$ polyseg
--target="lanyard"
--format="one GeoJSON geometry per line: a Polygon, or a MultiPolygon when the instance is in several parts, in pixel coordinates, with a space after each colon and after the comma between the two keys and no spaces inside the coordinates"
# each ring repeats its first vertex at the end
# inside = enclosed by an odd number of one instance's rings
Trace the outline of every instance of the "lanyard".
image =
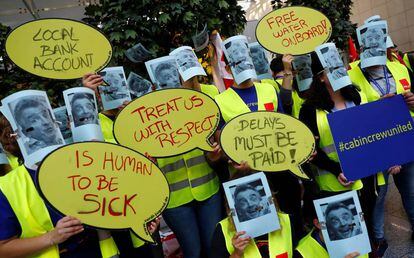
{"type": "Polygon", "coordinates": [[[385,67],[386,66],[383,66],[383,70],[386,83],[386,91],[384,92],[383,88],[379,85],[377,81],[370,76],[369,73],[366,73],[369,81],[380,91],[382,95],[385,95],[390,93],[390,85],[388,73],[385,67]]]}

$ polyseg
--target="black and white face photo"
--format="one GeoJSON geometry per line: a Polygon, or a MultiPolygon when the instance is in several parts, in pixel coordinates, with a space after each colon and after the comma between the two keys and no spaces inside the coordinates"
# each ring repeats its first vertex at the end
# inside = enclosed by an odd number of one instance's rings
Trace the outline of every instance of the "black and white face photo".
{"type": "Polygon", "coordinates": [[[127,83],[130,90],[130,93],[136,97],[139,97],[151,91],[152,87],[152,86],[151,82],[132,72],[131,72],[128,77],[127,83]]]}
{"type": "Polygon", "coordinates": [[[265,215],[271,212],[268,204],[261,180],[256,180],[251,182],[237,185],[230,188],[233,191],[233,195],[235,207],[239,222],[242,222],[257,218],[265,215]]]}
{"type": "Polygon", "coordinates": [[[141,43],[139,43],[128,49],[125,53],[125,54],[129,60],[135,63],[142,62],[149,59],[152,55],[141,43]]]}
{"type": "Polygon", "coordinates": [[[250,49],[251,54],[253,63],[257,74],[259,75],[262,74],[269,73],[269,64],[268,60],[266,56],[266,53],[263,48],[259,45],[254,45],[256,46],[251,46],[250,49]]]}
{"type": "Polygon", "coordinates": [[[313,78],[313,75],[311,67],[312,61],[310,55],[302,55],[298,56],[295,56],[293,62],[294,67],[297,72],[298,79],[302,81],[302,80],[309,79],[313,78]]]}
{"type": "Polygon", "coordinates": [[[332,78],[335,80],[339,79],[345,76],[347,76],[347,72],[342,60],[336,48],[332,47],[326,47],[321,49],[321,52],[327,65],[327,67],[332,75],[332,78]]]}
{"type": "Polygon", "coordinates": [[[92,124],[99,125],[97,108],[96,107],[93,94],[82,92],[74,93],[68,94],[69,101],[71,106],[71,111],[74,123],[74,127],[82,126],[83,125],[92,124]]]}
{"type": "Polygon", "coordinates": [[[109,86],[100,86],[99,89],[101,97],[104,101],[111,101],[119,99],[123,99],[128,97],[128,89],[126,81],[124,76],[123,71],[111,70],[113,71],[109,71],[101,72],[103,79],[107,82],[109,86]]]}
{"type": "Polygon", "coordinates": [[[356,236],[362,234],[361,226],[357,211],[355,206],[354,199],[350,198],[342,201],[333,202],[326,204],[322,204],[321,208],[324,214],[325,218],[326,227],[329,235],[330,241],[342,240],[356,236]]]}
{"type": "Polygon", "coordinates": [[[181,86],[178,69],[174,59],[172,60],[166,61],[158,63],[152,64],[151,67],[157,86],[158,89],[171,88],[177,88],[181,86]]]}
{"type": "Polygon", "coordinates": [[[194,46],[194,47],[196,51],[200,51],[204,49],[208,44],[209,42],[209,35],[207,27],[207,25],[205,24],[202,31],[199,33],[193,36],[192,39],[194,46]]]}
{"type": "Polygon", "coordinates": [[[386,54],[386,30],[383,26],[379,25],[372,25],[365,28],[360,31],[361,35],[362,57],[367,58],[387,55],[386,54]]]}
{"type": "Polygon", "coordinates": [[[72,134],[70,127],[69,116],[68,118],[66,107],[64,106],[62,107],[61,107],[53,109],[54,114],[57,121],[58,121],[60,132],[61,130],[62,135],[66,142],[67,143],[71,142],[72,134]]]}
{"type": "Polygon", "coordinates": [[[9,106],[16,124],[18,127],[18,135],[22,140],[26,153],[29,155],[40,149],[50,146],[64,144],[61,134],[57,125],[52,116],[52,110],[49,108],[48,101],[44,96],[26,96],[17,99],[9,104],[9,106]]]}
{"type": "Polygon", "coordinates": [[[183,72],[193,67],[199,67],[201,66],[198,61],[197,57],[195,55],[192,50],[188,49],[183,49],[176,54],[176,59],[179,67],[183,72]]]}
{"type": "Polygon", "coordinates": [[[224,45],[228,54],[226,57],[227,57],[231,67],[232,67],[232,72],[236,75],[246,70],[250,70],[255,68],[254,67],[253,62],[250,56],[250,53],[247,42],[243,40],[236,39],[228,42],[224,45]]]}

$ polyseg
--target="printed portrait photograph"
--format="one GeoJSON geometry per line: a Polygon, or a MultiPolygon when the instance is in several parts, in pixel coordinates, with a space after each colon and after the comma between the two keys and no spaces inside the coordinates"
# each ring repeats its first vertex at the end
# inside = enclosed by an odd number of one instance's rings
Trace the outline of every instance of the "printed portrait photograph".
{"type": "Polygon", "coordinates": [[[256,72],[259,76],[263,74],[270,74],[270,67],[269,62],[267,58],[266,53],[263,47],[257,43],[252,43],[254,44],[249,44],[250,51],[251,53],[252,59],[256,72]]]}
{"type": "Polygon", "coordinates": [[[131,95],[132,95],[137,98],[147,93],[152,91],[152,86],[151,82],[131,71],[128,77],[127,82],[131,95]]]}
{"type": "Polygon", "coordinates": [[[235,207],[239,222],[243,222],[263,216],[270,213],[269,205],[267,200],[262,181],[259,179],[257,180],[237,185],[230,187],[233,196],[235,207]]]}
{"type": "Polygon", "coordinates": [[[353,237],[362,234],[360,219],[353,198],[349,198],[344,200],[322,204],[320,206],[325,218],[325,221],[328,234],[331,241],[341,240],[353,237]]]}
{"type": "Polygon", "coordinates": [[[360,34],[362,51],[361,58],[368,58],[382,56],[386,55],[386,41],[387,33],[386,29],[383,25],[380,24],[376,25],[369,25],[364,28],[360,30],[360,34]]]}
{"type": "Polygon", "coordinates": [[[167,56],[165,57],[157,58],[146,62],[147,69],[151,79],[158,89],[173,88],[177,88],[181,86],[181,84],[179,76],[178,67],[174,57],[167,56]]]}
{"type": "Polygon", "coordinates": [[[51,146],[64,144],[64,142],[58,126],[52,115],[52,111],[46,96],[32,96],[28,95],[16,99],[8,104],[14,121],[18,128],[17,133],[28,156],[39,150],[51,146]]]}
{"type": "Polygon", "coordinates": [[[307,54],[308,55],[305,55],[295,56],[292,64],[294,68],[297,73],[298,80],[303,81],[301,80],[312,79],[313,77],[313,75],[311,67],[312,63],[311,56],[307,54]]]}
{"type": "Polygon", "coordinates": [[[334,80],[337,80],[345,76],[347,76],[347,71],[344,65],[340,55],[336,48],[337,47],[326,46],[328,47],[321,48],[321,52],[325,61],[326,65],[334,80]]]}
{"type": "Polygon", "coordinates": [[[114,109],[122,105],[126,101],[130,101],[131,97],[129,91],[129,90],[125,76],[123,66],[113,67],[106,68],[99,73],[103,78],[107,85],[105,86],[99,86],[98,88],[104,110],[114,109]]]}
{"type": "Polygon", "coordinates": [[[177,52],[175,56],[178,64],[179,68],[180,69],[184,72],[189,69],[193,67],[200,67],[201,65],[198,61],[197,57],[196,56],[192,50],[188,49],[182,49],[181,51],[177,52]]]}
{"type": "Polygon", "coordinates": [[[151,52],[150,52],[140,43],[137,44],[130,48],[125,52],[126,57],[131,61],[135,63],[142,62],[149,59],[151,56],[151,52]]]}
{"type": "Polygon", "coordinates": [[[54,114],[59,126],[59,128],[64,139],[67,144],[73,142],[72,137],[72,131],[71,131],[69,118],[67,114],[67,110],[65,106],[61,106],[63,107],[60,107],[53,109],[54,114]]]}
{"type": "Polygon", "coordinates": [[[208,45],[209,41],[209,35],[207,27],[207,24],[205,24],[202,31],[199,33],[191,37],[194,45],[195,51],[200,51],[204,49],[208,45]]]}
{"type": "Polygon", "coordinates": [[[237,76],[237,74],[241,73],[246,70],[250,70],[255,68],[254,67],[253,62],[251,57],[247,42],[241,39],[234,39],[234,40],[227,42],[224,46],[226,50],[227,54],[226,56],[228,59],[229,63],[232,68],[233,73],[237,76]]]}
{"type": "Polygon", "coordinates": [[[98,118],[98,113],[93,94],[84,92],[79,92],[77,93],[69,93],[68,98],[70,105],[70,111],[73,119],[74,127],[84,126],[82,125],[92,124],[99,125],[98,118]]]}

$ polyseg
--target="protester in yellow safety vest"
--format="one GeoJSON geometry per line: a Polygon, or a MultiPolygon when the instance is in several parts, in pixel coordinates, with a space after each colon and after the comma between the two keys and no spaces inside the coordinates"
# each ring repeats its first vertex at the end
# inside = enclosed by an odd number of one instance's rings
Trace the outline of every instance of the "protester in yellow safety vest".
{"type": "MultiPolygon", "coordinates": [[[[262,110],[283,112],[283,109],[290,103],[284,103],[283,98],[281,102],[275,89],[267,83],[255,83],[250,79],[238,84],[234,81],[234,85],[214,98],[219,107],[223,118],[219,126],[219,129],[216,134],[217,142],[219,133],[224,124],[233,118],[241,114],[262,110]]],[[[282,211],[289,214],[293,214],[295,229],[298,233],[302,232],[302,224],[300,220],[301,215],[301,186],[298,179],[289,172],[284,172],[280,173],[266,173],[268,179],[273,185],[277,192],[276,197],[282,211]]],[[[294,58],[290,55],[285,55],[283,59],[284,67],[284,79],[281,85],[291,85],[293,76],[291,63],[294,58]]],[[[240,164],[236,164],[232,163],[235,169],[242,170],[249,170],[250,168],[244,161],[240,164]]],[[[224,58],[226,65],[226,70],[232,74],[227,58],[224,58]]]]}
{"type": "MultiPolygon", "coordinates": [[[[362,69],[358,60],[348,72],[353,84],[359,88],[367,97],[368,102],[375,101],[398,94],[402,94],[407,105],[411,112],[412,116],[414,116],[414,100],[413,87],[411,87],[411,81],[409,72],[407,67],[399,63],[388,61],[385,66],[383,65],[376,65],[362,69]]],[[[403,164],[400,173],[391,172],[394,176],[394,181],[400,193],[404,207],[410,221],[413,233],[412,236],[412,240],[414,240],[414,161],[407,164],[403,164]]]]}
{"type": "MultiPolygon", "coordinates": [[[[353,85],[346,86],[334,92],[332,87],[322,66],[317,56],[312,54],[312,68],[315,76],[310,89],[311,93],[302,107],[300,115],[300,120],[308,126],[317,138],[317,154],[312,162],[317,168],[315,180],[323,194],[330,195],[334,192],[338,192],[350,190],[360,190],[361,194],[361,202],[366,218],[369,231],[371,235],[383,235],[383,228],[382,230],[384,211],[379,207],[375,208],[377,202],[383,199],[385,195],[384,188],[386,189],[384,175],[381,173],[375,176],[371,176],[355,182],[348,182],[341,169],[326,114],[359,105],[367,102],[365,95],[357,90],[353,85]],[[376,191],[381,193],[377,200],[376,191]],[[363,188],[362,182],[364,182],[365,187],[363,188]],[[377,189],[376,184],[380,185],[377,189]]],[[[395,166],[388,169],[392,173],[398,173],[401,166],[395,166]]],[[[382,241],[382,239],[378,239],[378,243],[382,241]]]]}
{"type": "MultiPolygon", "coordinates": [[[[167,158],[157,159],[158,165],[165,175],[169,184],[171,193],[169,203],[167,208],[162,215],[167,224],[175,234],[185,257],[192,258],[197,258],[201,257],[211,249],[211,242],[215,226],[222,218],[222,200],[219,188],[219,179],[216,172],[217,167],[209,165],[215,163],[221,156],[220,150],[216,143],[214,143],[215,148],[213,152],[207,152],[197,149],[191,151],[187,153],[167,158]]],[[[196,76],[182,82],[182,87],[203,92],[213,98],[220,93],[214,85],[200,84],[196,76]]]]}
{"type": "MultiPolygon", "coordinates": [[[[138,238],[135,234],[130,231],[112,231],[111,233],[121,254],[121,258],[131,257],[151,257],[153,252],[163,253],[160,246],[145,245],[145,242],[138,238]]],[[[99,116],[101,127],[105,142],[113,143],[117,143],[113,134],[113,124],[116,116],[129,102],[125,102],[120,108],[103,111],[98,114],[99,116]]],[[[98,99],[100,99],[98,88],[103,83],[103,79],[101,75],[93,73],[86,73],[82,79],[82,84],[86,87],[94,90],[98,99]]],[[[147,225],[151,233],[158,231],[159,219],[156,219],[147,225]]],[[[153,234],[157,237],[155,239],[159,241],[159,234],[153,234]]]]}
{"type": "MultiPolygon", "coordinates": [[[[293,254],[293,250],[296,245],[294,227],[292,227],[289,215],[278,211],[278,218],[280,223],[281,229],[274,231],[262,236],[252,239],[243,231],[237,233],[231,216],[227,217],[217,224],[213,239],[212,246],[209,257],[214,258],[255,258],[259,257],[270,258],[276,257],[291,258],[293,254]]],[[[251,172],[245,172],[237,171],[232,177],[233,180],[251,174],[251,172]]]]}
{"type": "MultiPolygon", "coordinates": [[[[305,214],[306,220],[309,220],[314,227],[307,235],[300,240],[294,252],[294,257],[297,258],[329,258],[329,256],[321,230],[321,226],[317,218],[316,213],[314,207],[309,207],[305,214]]],[[[360,256],[358,252],[352,252],[343,258],[355,258],[353,257],[369,258],[368,254],[360,256]]]]}
{"type": "Polygon", "coordinates": [[[412,64],[414,64],[413,57],[412,58],[413,53],[411,52],[406,52],[408,53],[404,53],[403,58],[405,64],[408,69],[412,72],[413,72],[413,68],[412,64]]]}
{"type": "MultiPolygon", "coordinates": [[[[69,216],[63,217],[46,204],[40,196],[37,189],[37,184],[36,171],[20,165],[6,175],[0,178],[0,257],[40,257],[44,258],[65,257],[117,257],[118,251],[111,237],[104,231],[97,231],[83,227],[81,223],[78,219],[69,216]]],[[[22,160],[22,156],[15,137],[10,135],[12,131],[11,127],[4,116],[0,116],[0,141],[6,152],[22,160]]]]}

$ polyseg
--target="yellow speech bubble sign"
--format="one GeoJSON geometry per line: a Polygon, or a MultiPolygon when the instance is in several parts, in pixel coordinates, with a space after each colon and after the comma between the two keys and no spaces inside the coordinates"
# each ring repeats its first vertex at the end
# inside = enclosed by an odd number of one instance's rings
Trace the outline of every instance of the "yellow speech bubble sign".
{"type": "Polygon", "coordinates": [[[269,51],[276,53],[298,55],[309,53],[313,51],[318,46],[328,41],[332,31],[332,25],[328,18],[320,12],[314,9],[306,7],[292,6],[278,9],[269,13],[262,18],[257,25],[256,30],[256,38],[261,45],[269,51]]]}
{"type": "Polygon", "coordinates": [[[178,88],[180,89],[168,89],[156,91],[145,95],[129,103],[118,115],[114,123],[114,135],[117,142],[141,153],[147,153],[154,157],[166,157],[181,154],[197,148],[208,151],[213,150],[208,139],[212,136],[218,125],[220,118],[220,113],[219,108],[212,98],[201,92],[188,89],[178,88]]]}
{"type": "Polygon", "coordinates": [[[54,79],[73,79],[80,78],[85,74],[92,71],[98,71],[104,68],[110,61],[112,54],[112,47],[105,35],[93,27],[82,22],[66,19],[61,19],[54,18],[34,20],[21,25],[13,30],[6,39],[5,48],[8,55],[15,64],[26,71],[39,76],[54,79]]]}
{"type": "Polygon", "coordinates": [[[226,155],[239,164],[243,161],[247,161],[251,168],[259,171],[270,172],[289,170],[301,178],[309,179],[299,166],[307,161],[315,149],[315,141],[312,133],[305,124],[295,118],[284,114],[266,111],[259,111],[243,114],[236,117],[229,121],[224,127],[221,133],[220,138],[221,146],[226,155]]]}
{"type": "Polygon", "coordinates": [[[146,226],[147,223],[157,217],[167,206],[169,199],[169,188],[168,183],[164,175],[157,166],[144,156],[125,147],[109,143],[99,142],[83,142],[64,146],[54,151],[46,157],[39,168],[38,177],[41,193],[53,207],[63,214],[76,217],[85,224],[95,227],[109,229],[123,229],[130,228],[141,238],[146,241],[154,242],[146,226]]]}

